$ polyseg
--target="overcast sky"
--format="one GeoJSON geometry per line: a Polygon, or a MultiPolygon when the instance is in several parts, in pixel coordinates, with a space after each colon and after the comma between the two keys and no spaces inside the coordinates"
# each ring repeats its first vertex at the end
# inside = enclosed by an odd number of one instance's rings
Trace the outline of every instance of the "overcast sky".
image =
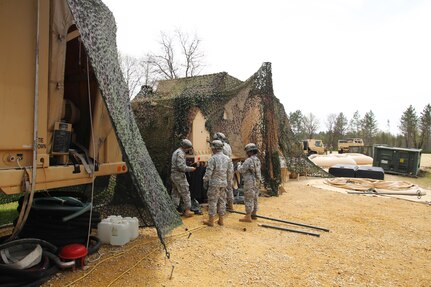
{"type": "Polygon", "coordinates": [[[142,56],[151,51],[157,51],[161,31],[171,32],[178,28],[190,34],[196,33],[202,40],[202,49],[205,54],[206,67],[201,74],[214,73],[224,71],[241,80],[246,80],[265,62],[272,62],[275,95],[280,99],[288,113],[299,109],[305,114],[312,112],[319,118],[321,131],[326,129],[327,114],[343,112],[349,120],[357,109],[362,117],[369,109],[375,113],[380,129],[387,131],[389,119],[391,132],[398,133],[399,118],[403,112],[411,103],[419,116],[425,105],[431,102],[431,0],[298,0],[294,1],[286,0],[228,0],[209,1],[185,0],[161,0],[153,1],[131,0],[103,0],[114,14],[117,24],[117,44],[121,52],[136,56],[142,56]]]}

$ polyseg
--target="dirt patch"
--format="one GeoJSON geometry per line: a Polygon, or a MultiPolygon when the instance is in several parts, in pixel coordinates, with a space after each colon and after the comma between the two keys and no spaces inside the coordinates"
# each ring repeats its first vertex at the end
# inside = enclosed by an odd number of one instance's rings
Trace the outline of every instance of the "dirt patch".
{"type": "Polygon", "coordinates": [[[431,154],[421,154],[421,168],[427,168],[431,169],[431,154]]]}
{"type": "MultiPolygon", "coordinates": [[[[306,185],[302,180],[293,180],[284,186],[287,192],[279,197],[260,198],[261,208],[259,214],[329,228],[329,233],[321,232],[320,238],[258,227],[257,223],[262,223],[304,230],[306,229],[260,219],[250,224],[237,222],[241,215],[228,214],[224,227],[207,228],[202,226],[203,215],[183,220],[191,232],[191,236],[182,228],[177,229],[167,241],[171,259],[167,260],[153,230],[145,228],[138,239],[121,248],[103,246],[99,260],[93,255],[86,271],[62,272],[43,286],[66,286],[75,281],[71,286],[430,286],[431,278],[431,217],[430,206],[389,198],[355,196],[317,189],[306,185]]],[[[243,211],[243,206],[238,205],[235,209],[243,211]]]]}

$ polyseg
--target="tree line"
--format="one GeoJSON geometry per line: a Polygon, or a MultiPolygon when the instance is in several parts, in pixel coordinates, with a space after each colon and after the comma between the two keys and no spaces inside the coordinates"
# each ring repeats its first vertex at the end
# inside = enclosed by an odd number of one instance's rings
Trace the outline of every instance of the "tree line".
{"type": "Polygon", "coordinates": [[[384,131],[380,130],[374,113],[371,109],[362,116],[357,110],[349,120],[342,111],[338,114],[332,113],[328,115],[324,123],[326,130],[318,132],[320,125],[319,121],[313,113],[303,114],[299,109],[288,114],[290,126],[294,133],[297,141],[309,138],[317,138],[323,140],[329,149],[337,150],[338,140],[346,138],[362,138],[365,145],[382,144],[386,144],[390,146],[422,149],[426,152],[431,152],[431,105],[428,103],[418,115],[415,108],[411,105],[402,113],[398,126],[400,133],[395,135],[389,131],[389,121],[387,122],[388,130],[384,131]]]}

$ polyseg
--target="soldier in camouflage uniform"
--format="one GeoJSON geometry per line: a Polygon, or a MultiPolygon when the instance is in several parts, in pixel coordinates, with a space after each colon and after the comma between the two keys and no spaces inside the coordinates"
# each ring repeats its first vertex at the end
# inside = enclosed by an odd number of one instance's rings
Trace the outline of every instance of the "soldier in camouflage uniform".
{"type": "MultiPolygon", "coordinates": [[[[219,140],[223,142],[223,153],[231,159],[232,155],[232,149],[230,145],[227,140],[227,138],[223,133],[219,132],[218,132],[214,134],[214,140],[219,140]]],[[[227,186],[226,189],[226,193],[227,209],[229,210],[233,210],[234,197],[233,192],[233,185],[232,181],[233,180],[229,181],[227,186]]]]}
{"type": "Polygon", "coordinates": [[[218,222],[219,225],[223,225],[223,219],[226,209],[226,188],[229,181],[232,181],[233,173],[233,164],[229,157],[223,154],[222,150],[223,148],[223,143],[219,140],[215,140],[211,142],[213,154],[209,160],[204,177],[203,176],[204,185],[208,186],[208,190],[207,194],[208,198],[208,203],[209,211],[208,209],[209,219],[203,223],[209,226],[213,226],[214,224],[215,215],[218,214],[219,217],[218,222]]]}
{"type": "Polygon", "coordinates": [[[243,164],[238,166],[238,171],[242,174],[244,181],[244,199],[246,215],[238,221],[245,222],[251,222],[253,218],[255,220],[258,208],[258,203],[259,187],[261,179],[261,163],[257,156],[258,151],[257,147],[254,143],[250,143],[245,146],[245,150],[248,156],[248,157],[243,164]]]}
{"type": "Polygon", "coordinates": [[[180,144],[180,147],[173,153],[172,158],[171,169],[172,191],[172,198],[176,206],[179,207],[181,197],[182,198],[184,205],[185,210],[183,214],[186,217],[190,217],[194,214],[190,211],[191,205],[191,200],[189,188],[189,184],[186,177],[185,172],[192,172],[197,169],[186,165],[186,161],[185,157],[186,153],[192,149],[192,142],[186,139],[183,139],[180,144]]]}

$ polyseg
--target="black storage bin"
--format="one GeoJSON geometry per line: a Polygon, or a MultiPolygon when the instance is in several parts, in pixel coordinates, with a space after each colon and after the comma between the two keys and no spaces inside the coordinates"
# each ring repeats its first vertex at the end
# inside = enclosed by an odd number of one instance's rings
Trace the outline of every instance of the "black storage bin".
{"type": "Polygon", "coordinates": [[[355,177],[355,173],[358,167],[355,165],[346,165],[338,164],[329,168],[329,173],[334,176],[337,177],[349,177],[353,178],[355,177]]]}
{"type": "Polygon", "coordinates": [[[384,175],[385,173],[382,167],[378,167],[360,166],[356,171],[356,177],[359,178],[366,178],[373,179],[384,180],[384,175]]]}

